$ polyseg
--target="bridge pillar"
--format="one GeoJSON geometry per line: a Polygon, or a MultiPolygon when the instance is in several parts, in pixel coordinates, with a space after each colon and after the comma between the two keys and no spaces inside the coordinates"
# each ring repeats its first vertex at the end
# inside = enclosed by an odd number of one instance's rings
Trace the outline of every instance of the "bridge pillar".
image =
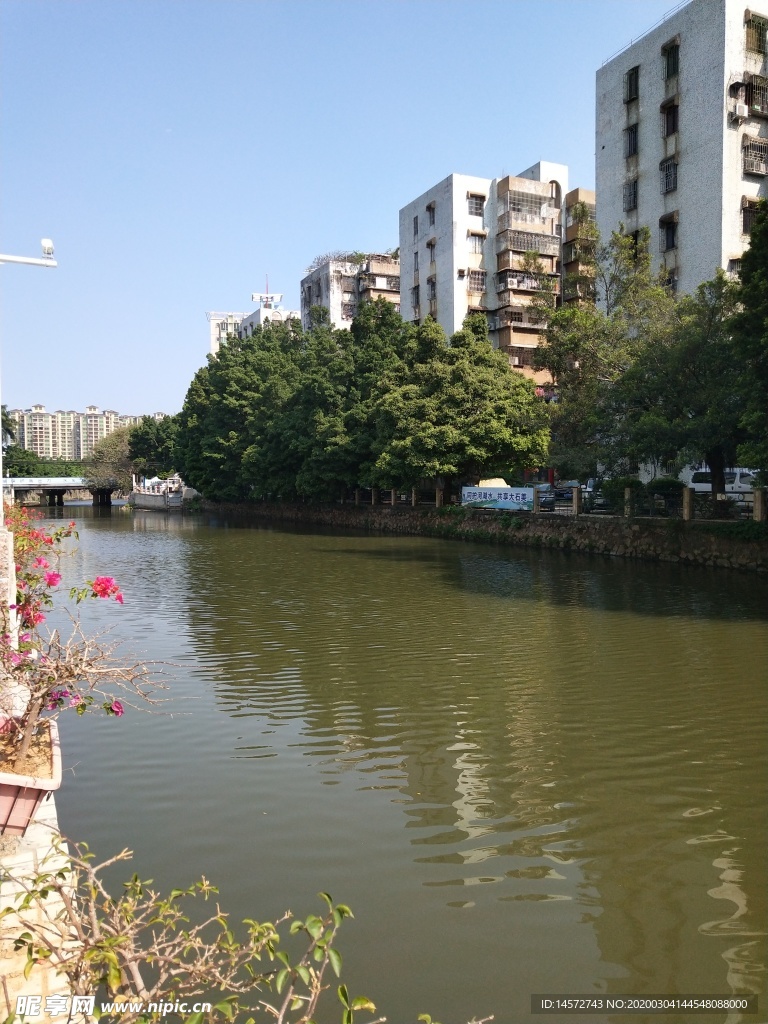
{"type": "Polygon", "coordinates": [[[93,505],[102,507],[105,506],[111,506],[112,503],[111,498],[111,490],[109,489],[100,488],[92,490],[93,498],[93,505]]]}
{"type": "Polygon", "coordinates": [[[64,489],[47,490],[47,503],[49,507],[63,506],[65,491],[64,489]]]}

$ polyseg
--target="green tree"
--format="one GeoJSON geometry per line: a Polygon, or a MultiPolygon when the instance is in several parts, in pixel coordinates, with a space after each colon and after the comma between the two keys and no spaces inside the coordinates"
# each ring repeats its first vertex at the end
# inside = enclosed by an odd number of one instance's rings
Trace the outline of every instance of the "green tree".
{"type": "Polygon", "coordinates": [[[16,421],[12,419],[9,413],[7,405],[3,404],[1,408],[1,428],[2,436],[1,441],[4,446],[16,440],[16,421]]]}
{"type": "Polygon", "coordinates": [[[731,322],[734,350],[744,365],[744,372],[739,388],[739,399],[743,407],[741,423],[747,435],[740,446],[738,456],[741,464],[760,470],[764,478],[768,478],[768,203],[764,199],[759,205],[755,222],[750,237],[750,247],[742,256],[740,283],[737,296],[741,307],[734,315],[731,322]]]}
{"type": "Polygon", "coordinates": [[[598,464],[615,471],[625,459],[612,442],[615,412],[614,388],[646,346],[662,345],[669,334],[675,302],[651,268],[648,229],[635,238],[616,231],[605,246],[595,241],[594,259],[587,250],[583,257],[595,285],[592,298],[556,309],[546,296],[535,304],[545,326],[546,344],[535,350],[534,364],[537,369],[549,371],[558,390],[558,403],[553,406],[551,460],[563,476],[585,476],[594,473],[598,464]]]}
{"type": "Polygon", "coordinates": [[[286,465],[286,454],[272,425],[283,413],[298,384],[298,357],[304,338],[294,321],[288,324],[267,324],[256,329],[252,336],[243,339],[231,338],[194,377],[179,416],[175,451],[176,467],[187,482],[212,500],[243,501],[259,495],[285,493],[284,488],[292,484],[286,465]]]}
{"type": "Polygon", "coordinates": [[[85,461],[85,476],[90,486],[105,486],[115,485],[125,493],[130,491],[132,484],[132,474],[134,469],[129,452],[129,439],[130,427],[120,427],[95,443],[89,457],[85,461]]]}
{"type": "Polygon", "coordinates": [[[447,345],[442,328],[429,318],[416,331],[415,358],[399,381],[383,388],[378,405],[380,451],[376,466],[381,486],[414,486],[421,478],[434,478],[447,496],[454,482],[477,480],[484,475],[500,473],[511,466],[520,469],[540,464],[546,459],[548,439],[547,417],[544,405],[535,395],[534,384],[512,371],[505,356],[492,348],[488,339],[486,317],[473,313],[447,345]]]}
{"type": "Polygon", "coordinates": [[[611,424],[611,442],[615,451],[637,462],[662,463],[675,460],[680,464],[705,461],[711,470],[713,493],[725,491],[724,469],[735,462],[738,443],[743,435],[739,425],[743,410],[743,399],[739,385],[743,370],[735,356],[729,325],[736,306],[736,289],[720,270],[715,280],[701,284],[694,296],[683,296],[673,309],[669,332],[640,348],[635,360],[613,387],[607,407],[611,424]]]}
{"type": "Polygon", "coordinates": [[[159,474],[169,475],[175,470],[175,443],[178,426],[177,416],[166,416],[159,420],[149,416],[143,416],[140,422],[132,426],[129,433],[129,454],[138,472],[148,476],[159,474]]]}
{"type": "Polygon", "coordinates": [[[40,471],[40,458],[32,451],[13,444],[6,447],[3,456],[3,468],[5,475],[13,477],[28,477],[42,475],[40,471]]]}

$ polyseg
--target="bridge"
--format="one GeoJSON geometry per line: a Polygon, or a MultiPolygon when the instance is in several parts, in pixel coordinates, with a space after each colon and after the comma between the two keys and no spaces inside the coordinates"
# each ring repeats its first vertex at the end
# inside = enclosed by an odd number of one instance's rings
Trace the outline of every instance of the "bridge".
{"type": "Polygon", "coordinates": [[[95,485],[83,477],[7,477],[2,479],[3,494],[13,501],[18,494],[23,499],[28,493],[37,491],[47,496],[47,505],[52,506],[61,506],[64,502],[64,496],[68,491],[79,490],[87,490],[92,494],[94,506],[110,506],[112,491],[119,489],[117,481],[109,481],[95,485]]]}

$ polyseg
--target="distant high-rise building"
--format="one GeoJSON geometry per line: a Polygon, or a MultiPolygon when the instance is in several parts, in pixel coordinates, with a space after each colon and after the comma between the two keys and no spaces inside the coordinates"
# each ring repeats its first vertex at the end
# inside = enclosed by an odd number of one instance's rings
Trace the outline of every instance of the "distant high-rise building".
{"type": "Polygon", "coordinates": [[[460,329],[468,312],[486,313],[492,343],[506,353],[511,365],[527,376],[543,381],[549,376],[532,370],[532,354],[542,340],[541,323],[530,303],[545,288],[558,300],[560,289],[563,197],[568,190],[568,167],[542,161],[514,176],[492,179],[453,173],[400,210],[400,249],[402,308],[403,318],[419,323],[428,315],[435,319],[449,335],[460,329]],[[528,253],[537,253],[539,268],[530,270],[528,253]]]}
{"type": "Polygon", "coordinates": [[[251,312],[207,312],[206,316],[210,325],[210,353],[215,355],[229,335],[240,337],[251,335],[255,328],[270,323],[286,322],[292,319],[301,320],[301,314],[297,311],[282,309],[282,295],[273,293],[253,293],[252,301],[258,302],[258,308],[251,312]]]}
{"type": "MultiPolygon", "coordinates": [[[[15,409],[8,411],[15,426],[15,444],[32,451],[41,458],[51,458],[80,460],[89,457],[95,444],[120,427],[132,426],[141,420],[142,416],[122,415],[112,410],[101,411],[95,406],[87,406],[84,412],[58,410],[50,413],[41,405],[36,405],[27,410],[15,409]]],[[[158,412],[151,415],[156,419],[163,419],[166,413],[158,412]]]]}
{"type": "Polygon", "coordinates": [[[692,0],[602,66],[597,75],[596,173],[598,226],[604,239],[622,223],[628,235],[649,227],[655,264],[664,271],[671,287],[690,294],[703,281],[713,278],[718,267],[735,272],[746,249],[758,199],[768,196],[768,1],[751,0],[748,7],[740,0],[692,0]]]}
{"type": "Polygon", "coordinates": [[[349,254],[344,258],[328,258],[311,269],[301,281],[301,319],[304,330],[310,327],[310,307],[321,306],[328,308],[332,325],[338,328],[348,328],[356,315],[360,304],[382,297],[400,309],[400,265],[396,256],[388,254],[366,254],[362,260],[349,258],[354,254],[349,254]]]}

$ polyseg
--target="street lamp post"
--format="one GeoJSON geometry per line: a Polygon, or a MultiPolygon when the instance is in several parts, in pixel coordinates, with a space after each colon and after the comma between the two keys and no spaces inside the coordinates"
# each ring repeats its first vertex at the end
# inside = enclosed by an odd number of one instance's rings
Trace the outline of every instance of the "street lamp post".
{"type": "MultiPolygon", "coordinates": [[[[57,262],[54,258],[54,246],[52,240],[48,238],[41,239],[42,258],[25,257],[0,254],[0,264],[13,263],[53,268],[57,267],[57,262]]],[[[2,438],[0,438],[0,530],[4,530],[4,497],[3,472],[3,457],[2,438]]],[[[0,409],[2,408],[0,401],[0,409]]]]}

